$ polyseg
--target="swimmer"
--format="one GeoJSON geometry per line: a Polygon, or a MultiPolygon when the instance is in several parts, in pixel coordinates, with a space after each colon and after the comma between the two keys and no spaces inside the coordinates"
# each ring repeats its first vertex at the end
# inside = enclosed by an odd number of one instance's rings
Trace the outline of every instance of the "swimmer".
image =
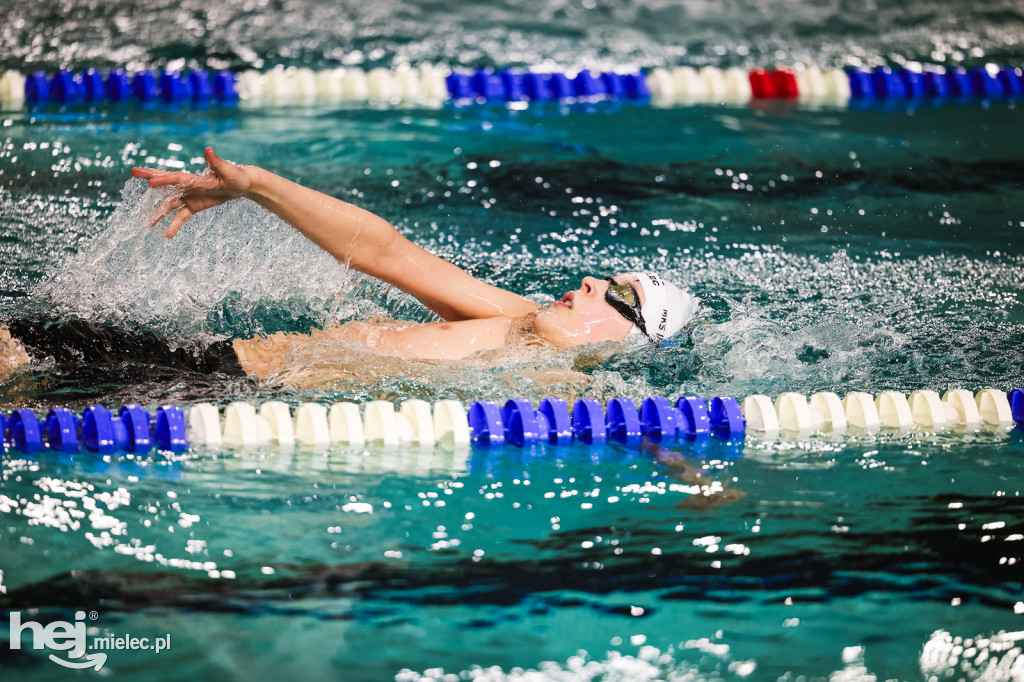
{"type": "MultiPolygon", "coordinates": [[[[226,342],[212,349],[211,369],[236,363],[245,374],[262,380],[280,369],[287,355],[324,340],[359,342],[375,354],[419,361],[460,361],[484,351],[522,343],[542,344],[559,350],[598,342],[620,342],[627,347],[655,344],[675,334],[697,313],[697,298],[652,272],[629,273],[606,277],[583,277],[580,287],[551,304],[543,306],[520,295],[479,280],[453,264],[410,242],[383,218],[348,203],[300,185],[255,166],[236,165],[217,156],[212,147],[205,148],[206,171],[197,174],[136,167],[130,174],[147,181],[151,188],[169,188],[171,192],[151,218],[152,227],[170,217],[164,236],[172,239],[194,214],[233,200],[250,200],[269,210],[347,266],[388,283],[415,297],[444,321],[425,323],[378,324],[354,321],[308,334],[273,334],[268,337],[226,342]]],[[[9,335],[0,338],[0,355],[9,366],[25,354],[9,335]]],[[[99,334],[110,336],[108,345],[132,344],[105,327],[99,334]]],[[[32,330],[10,323],[11,333],[23,337],[32,330]]],[[[84,336],[88,331],[79,328],[73,335],[84,336]]]]}

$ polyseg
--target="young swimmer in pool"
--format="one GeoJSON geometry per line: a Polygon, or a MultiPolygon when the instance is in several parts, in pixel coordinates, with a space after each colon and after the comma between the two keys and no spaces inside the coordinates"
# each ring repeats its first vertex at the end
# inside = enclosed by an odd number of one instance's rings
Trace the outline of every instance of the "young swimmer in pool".
{"type": "MultiPolygon", "coordinates": [[[[344,264],[395,286],[415,297],[445,321],[428,323],[378,324],[354,321],[310,334],[273,334],[268,337],[230,342],[238,363],[247,375],[265,379],[281,367],[284,357],[298,349],[324,340],[360,342],[377,355],[417,360],[461,360],[479,352],[525,341],[540,342],[560,349],[604,341],[620,341],[630,346],[659,342],[674,335],[697,313],[698,299],[652,272],[630,273],[604,278],[584,277],[579,288],[546,307],[509,291],[483,282],[454,265],[410,242],[385,220],[365,210],[287,180],[258,167],[236,165],[217,156],[210,146],[204,151],[208,169],[200,174],[133,167],[131,175],[148,180],[150,187],[173,189],[152,219],[152,226],[173,214],[165,233],[171,239],[194,214],[235,199],[250,199],[275,214],[344,264]]],[[[22,357],[13,341],[0,339],[0,353],[9,365],[22,357]]]]}

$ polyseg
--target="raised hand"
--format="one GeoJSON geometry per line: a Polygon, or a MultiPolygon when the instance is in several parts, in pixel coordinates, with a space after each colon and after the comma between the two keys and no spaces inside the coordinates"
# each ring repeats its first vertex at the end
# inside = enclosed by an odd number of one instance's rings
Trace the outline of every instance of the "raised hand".
{"type": "Polygon", "coordinates": [[[132,176],[147,179],[150,187],[174,187],[176,191],[163,202],[151,220],[151,225],[155,225],[172,212],[177,211],[165,232],[167,238],[173,237],[187,220],[199,212],[241,196],[251,187],[252,180],[245,167],[236,165],[217,156],[212,147],[206,147],[204,154],[208,167],[203,173],[173,172],[135,166],[131,171],[132,176]]]}

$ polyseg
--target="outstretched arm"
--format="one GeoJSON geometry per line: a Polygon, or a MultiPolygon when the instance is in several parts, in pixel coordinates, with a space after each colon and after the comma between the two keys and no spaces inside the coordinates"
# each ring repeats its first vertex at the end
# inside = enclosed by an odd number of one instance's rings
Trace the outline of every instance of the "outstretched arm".
{"type": "Polygon", "coordinates": [[[249,198],[281,218],[337,259],[355,269],[383,280],[411,294],[446,320],[454,320],[525,315],[537,309],[537,304],[514,293],[482,282],[463,270],[412,243],[382,218],[368,211],[292,182],[255,166],[238,166],[220,158],[209,146],[204,153],[210,170],[200,175],[134,167],[131,175],[149,180],[150,187],[172,186],[179,190],[165,201],[152,224],[177,210],[166,232],[171,238],[192,215],[235,198],[249,198]]]}

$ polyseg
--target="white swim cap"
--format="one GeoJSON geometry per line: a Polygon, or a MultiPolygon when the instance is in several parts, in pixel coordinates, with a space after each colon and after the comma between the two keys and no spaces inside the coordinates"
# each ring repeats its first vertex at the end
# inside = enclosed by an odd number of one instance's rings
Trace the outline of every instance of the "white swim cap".
{"type": "Polygon", "coordinates": [[[659,342],[674,335],[695,316],[699,307],[699,302],[696,297],[664,279],[656,273],[650,271],[639,273],[628,273],[636,277],[642,289],[645,301],[640,310],[646,326],[648,337],[634,324],[626,338],[627,341],[648,341],[659,342]]]}

